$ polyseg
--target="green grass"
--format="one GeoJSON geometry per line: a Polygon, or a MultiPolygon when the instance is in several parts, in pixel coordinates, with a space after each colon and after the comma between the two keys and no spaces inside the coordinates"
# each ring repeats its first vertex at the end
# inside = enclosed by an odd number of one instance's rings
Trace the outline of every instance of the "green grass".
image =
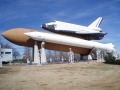
{"type": "Polygon", "coordinates": [[[45,86],[49,84],[47,84],[42,84],[39,86],[45,86]]]}
{"type": "Polygon", "coordinates": [[[24,80],[23,80],[20,82],[28,82],[24,80]]]}

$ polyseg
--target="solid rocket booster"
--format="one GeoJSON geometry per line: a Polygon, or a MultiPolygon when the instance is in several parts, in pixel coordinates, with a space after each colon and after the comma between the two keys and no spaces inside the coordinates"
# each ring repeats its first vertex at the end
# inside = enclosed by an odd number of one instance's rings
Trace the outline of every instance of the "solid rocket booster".
{"type": "Polygon", "coordinates": [[[107,44],[103,44],[98,42],[90,41],[85,40],[73,37],[62,35],[49,33],[39,32],[29,32],[27,33],[23,33],[26,35],[35,40],[47,42],[55,43],[60,44],[73,46],[78,47],[80,47],[92,49],[93,47],[99,49],[103,50],[108,53],[110,53],[115,50],[114,47],[115,46],[111,43],[107,44]]]}

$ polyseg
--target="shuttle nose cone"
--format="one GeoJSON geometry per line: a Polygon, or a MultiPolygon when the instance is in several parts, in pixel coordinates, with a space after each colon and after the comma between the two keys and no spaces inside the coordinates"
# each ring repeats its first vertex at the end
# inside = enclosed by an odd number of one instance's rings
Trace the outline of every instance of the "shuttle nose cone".
{"type": "Polygon", "coordinates": [[[43,29],[47,29],[47,25],[46,24],[42,24],[41,26],[43,29]]]}
{"type": "Polygon", "coordinates": [[[42,27],[46,27],[46,24],[42,24],[42,27]]]}

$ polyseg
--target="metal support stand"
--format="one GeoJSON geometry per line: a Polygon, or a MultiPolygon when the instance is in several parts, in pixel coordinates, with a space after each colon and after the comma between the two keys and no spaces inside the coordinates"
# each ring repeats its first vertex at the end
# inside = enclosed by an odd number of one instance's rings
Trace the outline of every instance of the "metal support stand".
{"type": "Polygon", "coordinates": [[[97,58],[97,62],[100,62],[100,55],[99,57],[100,53],[100,50],[98,49],[96,50],[97,58]]]}
{"type": "Polygon", "coordinates": [[[64,59],[62,55],[61,61],[64,62],[64,59]]]}
{"type": "Polygon", "coordinates": [[[74,63],[74,54],[71,49],[72,48],[68,48],[70,49],[69,53],[68,51],[69,61],[71,63],[74,63]]]}
{"type": "Polygon", "coordinates": [[[104,60],[104,56],[102,52],[101,57],[102,62],[106,62],[104,60]]]}
{"type": "Polygon", "coordinates": [[[43,64],[47,63],[45,51],[44,47],[45,43],[46,42],[42,42],[41,45],[41,64],[43,64]]]}
{"type": "Polygon", "coordinates": [[[53,62],[51,56],[50,59],[50,63],[52,63],[53,62]]]}
{"type": "Polygon", "coordinates": [[[11,60],[9,64],[10,65],[12,65],[11,60]]]}
{"type": "Polygon", "coordinates": [[[88,58],[88,60],[92,60],[92,57],[89,53],[88,58]]]}
{"type": "Polygon", "coordinates": [[[102,60],[101,54],[101,50],[97,49],[96,51],[97,57],[97,62],[102,62],[102,61],[101,58],[102,60]]]}
{"type": "Polygon", "coordinates": [[[88,64],[90,59],[91,61],[92,59],[92,57],[89,53],[88,58],[88,64]]]}
{"type": "Polygon", "coordinates": [[[35,41],[34,46],[34,51],[33,56],[34,54],[33,61],[34,59],[34,64],[38,64],[39,63],[39,59],[38,54],[39,56],[38,49],[37,41],[35,41]]]}
{"type": "Polygon", "coordinates": [[[42,66],[41,61],[41,57],[40,50],[38,50],[38,58],[39,62],[38,60],[38,66],[42,66]]]}

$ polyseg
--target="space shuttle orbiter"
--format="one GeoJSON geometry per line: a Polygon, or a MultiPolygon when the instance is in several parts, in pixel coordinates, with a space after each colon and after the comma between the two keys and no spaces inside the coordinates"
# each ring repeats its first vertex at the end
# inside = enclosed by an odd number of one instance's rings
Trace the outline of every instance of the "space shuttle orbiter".
{"type": "Polygon", "coordinates": [[[99,26],[102,20],[102,17],[100,17],[97,19],[92,23],[88,26],[85,26],[73,24],[60,21],[55,21],[48,23],[42,24],[41,27],[46,30],[56,33],[67,35],[74,36],[74,37],[78,37],[88,40],[99,40],[103,38],[107,33],[103,32],[102,31],[101,27],[100,29],[99,26]]]}

